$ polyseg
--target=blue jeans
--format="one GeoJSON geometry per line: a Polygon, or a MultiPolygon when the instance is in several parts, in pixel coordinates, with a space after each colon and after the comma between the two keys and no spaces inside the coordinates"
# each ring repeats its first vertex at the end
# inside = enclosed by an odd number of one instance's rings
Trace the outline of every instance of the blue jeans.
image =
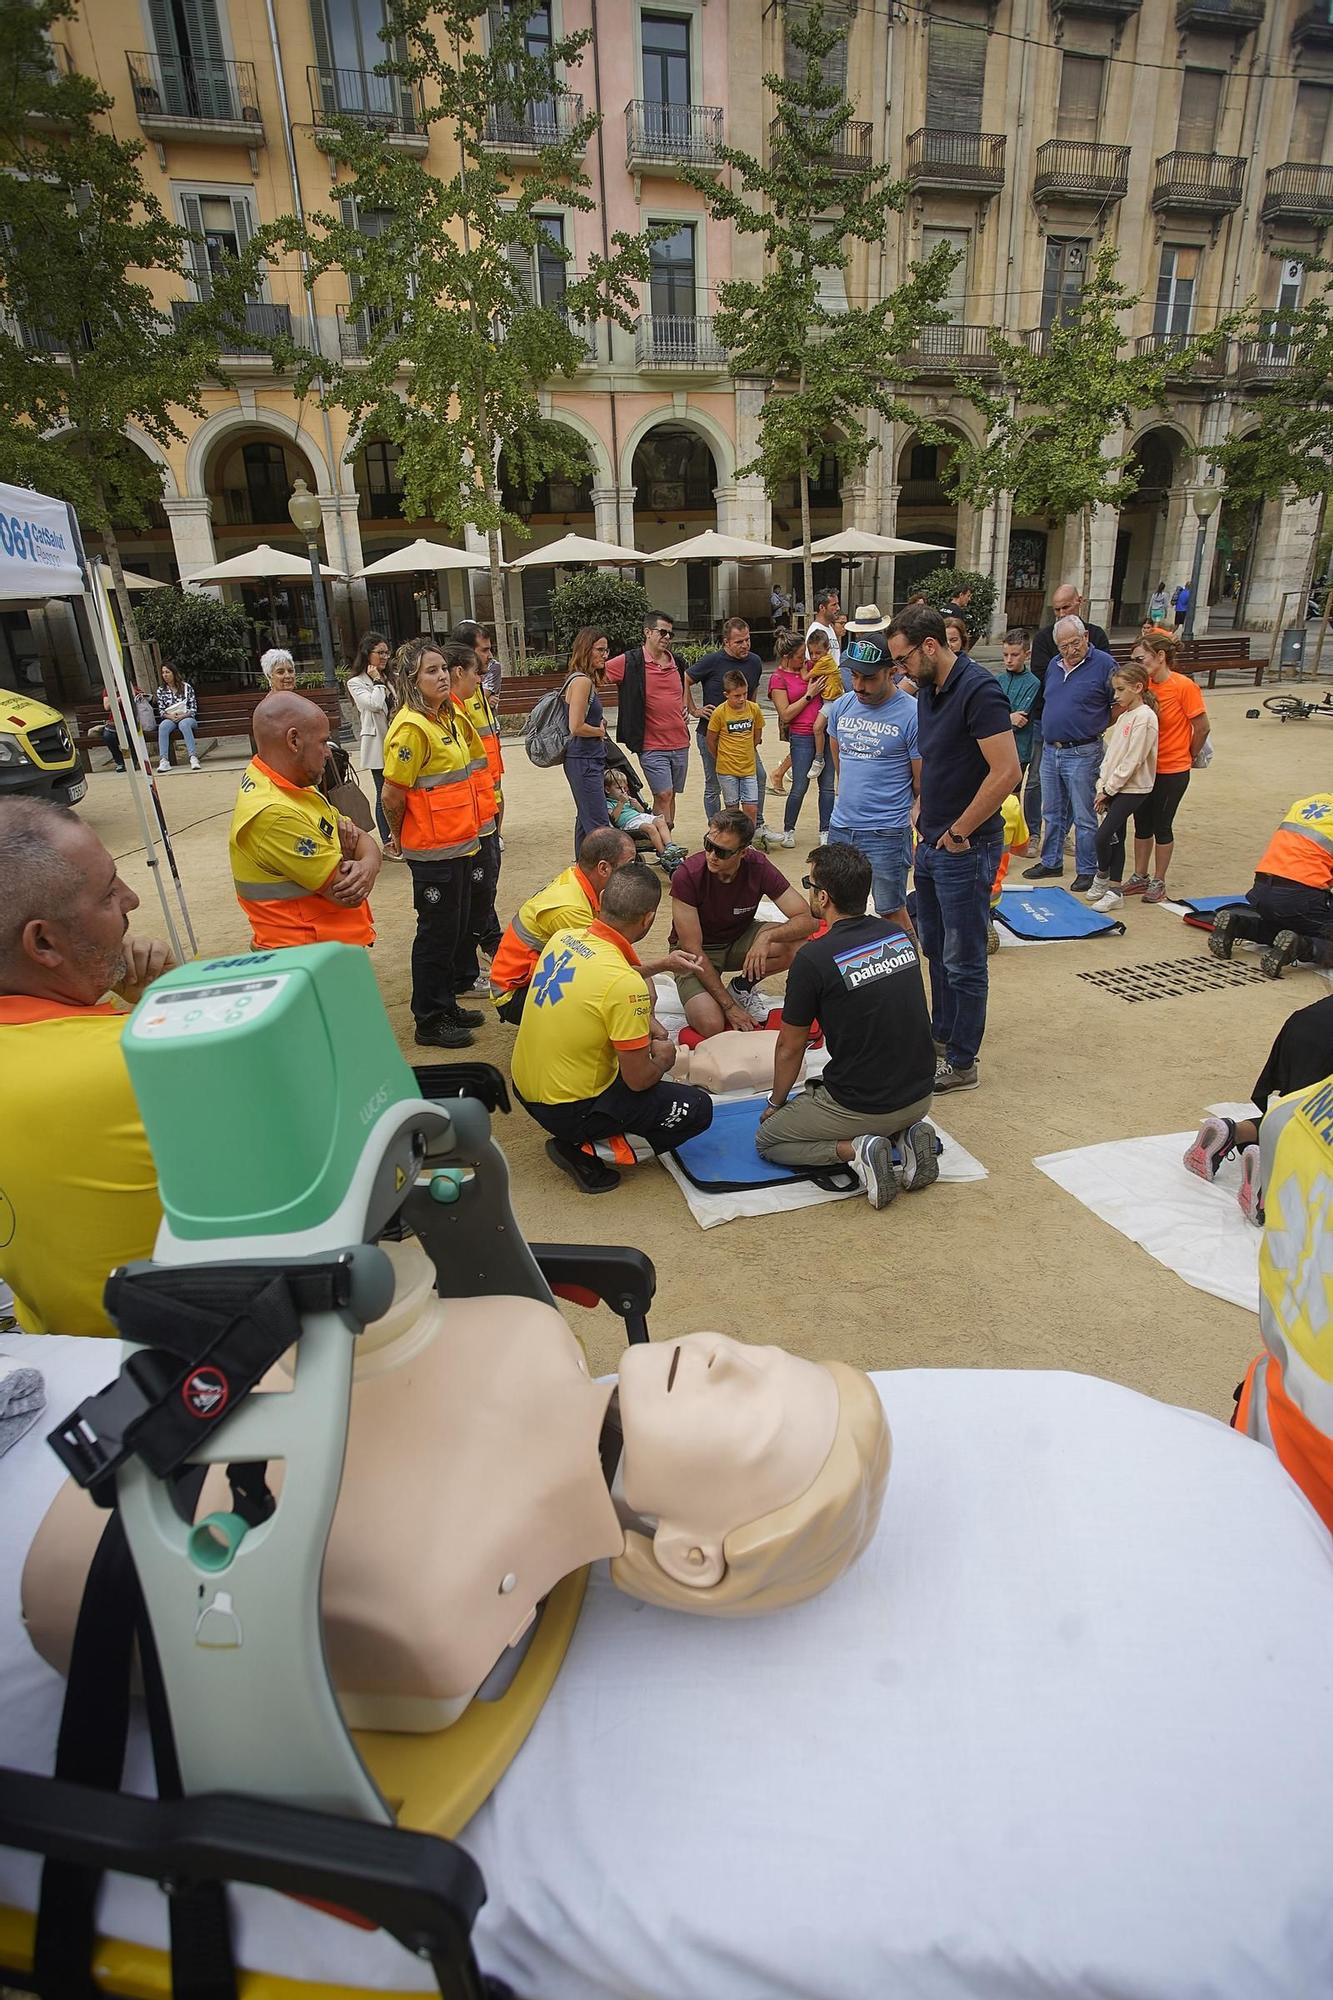
{"type": "Polygon", "coordinates": [[[854,829],[834,823],[831,834],[832,841],[848,843],[859,851],[870,861],[872,869],[872,905],[877,915],[885,916],[905,908],[908,875],[911,867],[911,833],[909,828],[854,829]]]}
{"type": "Polygon", "coordinates": [[[189,757],[193,759],[197,756],[194,718],[188,716],[180,720],[164,720],[160,722],[158,732],[159,761],[168,760],[170,739],[173,731],[179,729],[186,744],[189,757]]]}
{"type": "Polygon", "coordinates": [[[1031,748],[1027,767],[1025,788],[1022,801],[1024,818],[1033,838],[1040,837],[1042,800],[1041,767],[1043,752],[1041,724],[1037,722],[1032,725],[1031,748]]]}
{"type": "Polygon", "coordinates": [[[930,972],[932,1033],[936,1041],[946,1046],[948,1061],[957,1069],[974,1063],[985,1032],[988,986],[988,937],[991,888],[1002,853],[1002,836],[998,833],[979,840],[974,836],[968,852],[953,855],[923,841],[918,845],[915,860],[917,927],[930,972]]]}
{"type": "Polygon", "coordinates": [[[577,818],[574,834],[575,856],[586,835],[610,823],[605,794],[605,752],[600,742],[592,746],[592,755],[577,746],[588,739],[575,739],[568,748],[564,762],[565,775],[575,802],[577,818]]]}
{"type": "MultiPolygon", "coordinates": [[[[696,730],[696,741],[704,773],[704,808],[706,821],[711,821],[722,806],[722,802],[715,761],[708,744],[707,719],[699,721],[696,730]]],[[[757,823],[763,825],[766,794],[766,771],[761,757],[756,746],[756,774],[758,783],[757,802],[757,823]]]]}
{"type": "Polygon", "coordinates": [[[723,801],[728,808],[740,807],[746,804],[757,804],[758,783],[756,774],[722,774],[719,779],[723,801]]]}
{"type": "Polygon", "coordinates": [[[1040,861],[1048,868],[1063,865],[1064,842],[1072,819],[1075,830],[1077,874],[1095,875],[1097,822],[1094,804],[1103,751],[1100,738],[1074,748],[1058,749],[1048,742],[1043,749],[1040,787],[1047,828],[1040,861]]]}
{"type": "MultiPolygon", "coordinates": [[[[785,810],[784,829],[793,833],[810,781],[810,768],[814,758],[815,741],[813,731],[790,735],[788,740],[791,768],[789,794],[785,810]]],[[[831,757],[826,753],[824,768],[817,781],[820,832],[826,831],[830,824],[834,800],[834,776],[831,757]]]]}

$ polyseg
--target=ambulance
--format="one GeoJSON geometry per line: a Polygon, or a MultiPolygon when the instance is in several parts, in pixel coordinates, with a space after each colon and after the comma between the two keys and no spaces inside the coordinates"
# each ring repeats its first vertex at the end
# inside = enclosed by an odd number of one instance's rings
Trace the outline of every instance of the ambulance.
{"type": "Polygon", "coordinates": [[[25,695],[0,686],[0,799],[20,796],[44,798],[71,807],[86,795],[87,784],[73,737],[60,712],[25,695]]]}

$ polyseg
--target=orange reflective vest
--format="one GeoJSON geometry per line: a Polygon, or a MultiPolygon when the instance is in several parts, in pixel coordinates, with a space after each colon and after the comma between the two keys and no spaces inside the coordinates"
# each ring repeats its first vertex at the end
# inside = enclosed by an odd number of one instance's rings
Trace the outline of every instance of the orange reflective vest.
{"type": "Polygon", "coordinates": [[[369,901],[347,907],[327,900],[320,892],[343,858],[337,827],[338,815],[317,788],[292,785],[256,756],[242,775],[231,827],[229,849],[236,897],[250,924],[255,950],[333,941],[370,946],[376,938],[369,901]]]}
{"type": "Polygon", "coordinates": [[[480,828],[474,775],[486,761],[482,745],[469,719],[450,701],[435,719],[415,709],[401,708],[385,736],[384,781],[398,785],[407,793],[400,845],[410,862],[450,860],[476,853],[480,828]],[[406,766],[416,774],[407,784],[396,774],[406,766]]]}
{"type": "Polygon", "coordinates": [[[576,864],[524,903],[506,929],[490,966],[491,994],[497,1000],[530,984],[539,957],[557,930],[586,928],[591,924],[599,909],[599,892],[576,864]]]}
{"type": "Polygon", "coordinates": [[[1257,865],[1257,872],[1323,890],[1333,889],[1333,793],[1312,795],[1296,801],[1289,809],[1257,865]]]}
{"type": "Polygon", "coordinates": [[[455,700],[456,705],[469,722],[480,740],[485,759],[484,767],[474,771],[474,794],[476,798],[480,833],[483,838],[495,831],[503,765],[497,719],[484,689],[479,687],[466,701],[455,700]]]}
{"type": "Polygon", "coordinates": [[[1309,1499],[1327,1527],[1333,1532],[1333,1440],[1318,1429],[1286,1395],[1280,1362],[1266,1351],[1251,1364],[1241,1389],[1235,1419],[1237,1430],[1272,1449],[1288,1473],[1309,1499]]]}

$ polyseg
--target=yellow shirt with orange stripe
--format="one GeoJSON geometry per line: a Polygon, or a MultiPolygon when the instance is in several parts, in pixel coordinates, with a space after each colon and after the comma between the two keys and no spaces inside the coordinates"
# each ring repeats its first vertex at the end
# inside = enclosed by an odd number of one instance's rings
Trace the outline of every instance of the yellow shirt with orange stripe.
{"type": "Polygon", "coordinates": [[[477,852],[480,828],[476,776],[487,760],[483,745],[469,717],[451,700],[443,704],[437,719],[410,707],[401,708],[389,726],[384,745],[384,780],[408,792],[400,839],[408,861],[440,861],[469,856],[477,852]]]}
{"type": "MultiPolygon", "coordinates": [[[[495,827],[497,810],[502,802],[502,783],[504,764],[497,713],[484,687],[479,688],[459,705],[472,723],[481,741],[487,760],[489,782],[492,789],[489,827],[484,815],[480,831],[483,837],[495,827]]],[[[484,789],[479,797],[485,798],[484,789]]]]}
{"type": "Polygon", "coordinates": [[[250,924],[256,950],[331,941],[369,946],[375,935],[369,901],[350,907],[331,902],[320,893],[343,860],[336,812],[315,786],[299,787],[287,781],[256,756],[243,772],[232,821],[229,848],[236,897],[250,924]]]}
{"type": "Polygon", "coordinates": [[[651,1003],[648,985],[632,946],[610,927],[597,920],[585,931],[565,930],[554,935],[538,962],[514,1047],[511,1071],[516,1090],[530,1102],[549,1104],[581,1102],[602,1094],[619,1074],[618,1051],[648,1047],[650,1037],[651,1003]]]}
{"type": "Polygon", "coordinates": [[[13,994],[0,997],[0,1072],[4,1077],[4,1116],[0,1144],[0,1274],[13,1290],[19,1324],[27,1333],[115,1337],[116,1329],[102,1308],[106,1277],[121,1263],[151,1257],[161,1216],[157,1174],[119,1042],[129,1014],[109,1004],[84,1007],[13,994]]]}
{"type": "Polygon", "coordinates": [[[576,864],[522,904],[505,931],[490,967],[491,994],[497,1001],[529,984],[540,953],[559,930],[586,930],[600,909],[597,888],[576,864]]]}
{"type": "Polygon", "coordinates": [[[1323,890],[1333,890],[1333,792],[1308,796],[1293,803],[1257,864],[1256,873],[1269,875],[1323,890]]]}

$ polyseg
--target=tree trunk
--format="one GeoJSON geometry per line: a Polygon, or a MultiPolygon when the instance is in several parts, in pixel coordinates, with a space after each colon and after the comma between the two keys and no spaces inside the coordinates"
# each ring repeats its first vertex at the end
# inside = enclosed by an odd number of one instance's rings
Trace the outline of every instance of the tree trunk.
{"type": "Polygon", "coordinates": [[[511,666],[503,575],[501,567],[501,537],[498,529],[489,529],[487,533],[487,541],[493,618],[495,627],[496,650],[502,671],[508,672],[511,666]]]}
{"type": "Polygon", "coordinates": [[[1085,622],[1092,609],[1091,595],[1092,585],[1092,530],[1093,510],[1090,504],[1084,507],[1081,515],[1082,533],[1081,589],[1085,622]]]}
{"type": "Polygon", "coordinates": [[[799,474],[799,487],[801,512],[802,566],[804,597],[807,621],[814,616],[814,605],[811,548],[811,525],[808,474],[803,464],[799,474]]]}
{"type": "Polygon", "coordinates": [[[102,494],[99,487],[98,499],[104,522],[103,541],[133,668],[132,678],[146,695],[150,692],[157,678],[139,632],[126,581],[116,533],[110,522],[102,494]]]}

